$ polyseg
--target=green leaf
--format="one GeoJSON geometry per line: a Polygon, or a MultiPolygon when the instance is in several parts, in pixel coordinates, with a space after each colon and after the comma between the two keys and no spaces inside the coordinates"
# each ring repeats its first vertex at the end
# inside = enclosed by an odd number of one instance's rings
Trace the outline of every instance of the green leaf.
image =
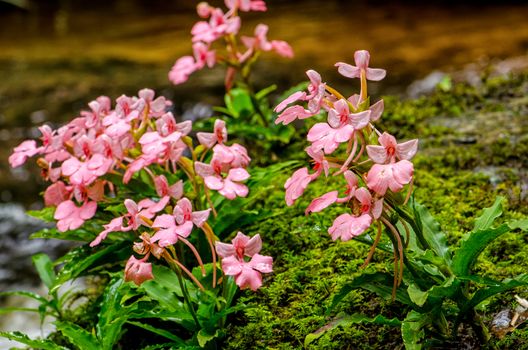
{"type": "Polygon", "coordinates": [[[235,118],[242,117],[247,117],[251,115],[254,111],[254,109],[250,94],[246,89],[240,88],[234,88],[229,91],[225,96],[225,103],[227,108],[230,112],[235,118]]]}
{"type": "Polygon", "coordinates": [[[98,314],[98,322],[96,326],[97,336],[104,349],[112,349],[119,339],[122,333],[122,327],[127,320],[128,314],[127,306],[121,305],[125,295],[130,289],[130,285],[125,284],[121,276],[118,276],[111,281],[106,288],[103,294],[100,311],[98,314]]]}
{"type": "Polygon", "coordinates": [[[88,242],[92,240],[95,236],[94,232],[91,232],[81,228],[76,230],[72,230],[63,232],[58,231],[56,228],[45,228],[34,233],[29,237],[32,239],[55,239],[75,241],[88,242]]]}
{"type": "Polygon", "coordinates": [[[109,260],[111,261],[120,260],[122,255],[130,254],[130,243],[127,241],[121,241],[110,245],[102,249],[97,250],[88,246],[82,246],[74,249],[57,261],[55,263],[64,262],[64,265],[59,272],[50,292],[54,292],[65,282],[75,278],[85,273],[87,269],[101,264],[109,260]]]}
{"type": "Polygon", "coordinates": [[[428,291],[424,291],[420,290],[420,288],[413,283],[411,283],[408,288],[407,291],[411,300],[416,304],[419,306],[423,306],[425,303],[427,299],[428,295],[428,291]]]}
{"type": "Polygon", "coordinates": [[[472,268],[481,252],[487,247],[487,245],[500,236],[510,231],[509,225],[504,224],[496,228],[481,230],[473,232],[462,242],[460,246],[455,252],[451,266],[454,273],[458,276],[465,276],[469,275],[472,268]]]}
{"type": "Polygon", "coordinates": [[[277,85],[274,84],[269,86],[268,87],[261,90],[255,94],[255,98],[258,100],[259,100],[265,97],[277,89],[277,85]]]}
{"type": "Polygon", "coordinates": [[[68,350],[67,348],[60,346],[49,340],[35,340],[31,339],[25,334],[21,332],[16,331],[12,332],[6,332],[0,331],[0,336],[8,339],[14,341],[16,341],[29,346],[36,349],[49,350],[68,350]]]}
{"type": "MultiPolygon", "coordinates": [[[[373,273],[364,273],[358,277],[355,278],[352,282],[344,284],[340,291],[335,296],[327,312],[328,313],[338,304],[351,292],[356,289],[361,288],[375,293],[389,301],[392,297],[393,285],[394,279],[390,274],[379,272],[373,273]]],[[[404,288],[401,287],[396,290],[396,300],[407,305],[414,305],[407,292],[404,288]]]]}
{"type": "Polygon", "coordinates": [[[197,338],[199,346],[201,347],[205,347],[206,344],[217,336],[217,333],[211,334],[207,332],[203,329],[201,329],[197,334],[197,338]]]}
{"type": "Polygon", "coordinates": [[[504,201],[504,197],[499,196],[495,200],[494,204],[490,207],[484,209],[482,215],[476,219],[474,229],[472,230],[473,232],[486,230],[489,229],[495,220],[497,218],[502,215],[502,202],[504,201]]]}
{"type": "Polygon", "coordinates": [[[519,229],[523,231],[528,231],[528,218],[524,219],[510,222],[507,223],[511,230],[519,229]]]}
{"type": "Polygon", "coordinates": [[[56,207],[46,207],[40,210],[30,211],[25,212],[28,214],[28,215],[46,222],[55,222],[54,216],[55,208],[56,207]]]}
{"type": "Polygon", "coordinates": [[[447,263],[449,263],[451,259],[445,233],[441,229],[440,225],[423,205],[418,203],[413,200],[412,205],[415,217],[420,229],[414,231],[416,234],[420,234],[422,239],[426,242],[429,247],[433,251],[447,263]]]}
{"type": "Polygon", "coordinates": [[[160,328],[156,327],[143,323],[129,320],[127,323],[131,324],[149,331],[164,337],[168,339],[173,341],[179,345],[183,345],[184,346],[186,345],[184,341],[182,339],[168,331],[160,328]]]}
{"type": "Polygon", "coordinates": [[[387,325],[397,327],[401,326],[401,321],[396,318],[389,319],[381,315],[378,315],[372,318],[361,314],[356,314],[340,316],[315,332],[309,334],[305,337],[304,346],[306,347],[313,342],[319,338],[327,332],[340,326],[344,327],[348,326],[352,324],[363,323],[371,323],[376,324],[387,325]]]}
{"type": "Polygon", "coordinates": [[[56,277],[52,262],[48,255],[42,253],[38,253],[40,254],[33,255],[32,258],[33,263],[35,266],[41,280],[46,286],[49,289],[51,289],[55,281],[56,277]]]}
{"type": "Polygon", "coordinates": [[[0,292],[0,297],[5,296],[9,296],[13,295],[27,297],[38,301],[42,304],[46,304],[48,301],[47,299],[35,293],[26,291],[10,291],[6,292],[0,292]]]}
{"type": "Polygon", "coordinates": [[[100,345],[95,336],[79,326],[70,322],[64,321],[56,321],[54,323],[57,329],[75,345],[84,350],[106,350],[109,348],[101,348],[101,343],[100,345]]]}
{"type": "Polygon", "coordinates": [[[420,313],[414,310],[413,310],[408,313],[406,317],[403,321],[401,325],[401,329],[403,341],[406,349],[409,350],[420,350],[422,347],[421,341],[424,337],[425,333],[423,329],[426,324],[430,323],[430,319],[428,315],[420,313]]]}
{"type": "Polygon", "coordinates": [[[460,314],[462,315],[469,310],[475,307],[482,302],[489,298],[493,296],[518,287],[524,286],[524,287],[528,286],[528,274],[523,274],[511,279],[506,279],[498,285],[479,289],[473,296],[470,301],[463,306],[460,314]]]}

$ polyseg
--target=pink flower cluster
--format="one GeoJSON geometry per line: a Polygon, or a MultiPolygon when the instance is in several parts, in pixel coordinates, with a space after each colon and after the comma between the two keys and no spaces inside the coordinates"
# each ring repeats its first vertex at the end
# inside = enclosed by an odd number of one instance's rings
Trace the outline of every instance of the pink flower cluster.
{"type": "Polygon", "coordinates": [[[177,60],[169,73],[169,80],[177,85],[185,82],[193,72],[200,70],[206,66],[210,68],[217,63],[221,63],[230,67],[226,80],[226,86],[230,86],[235,71],[232,69],[239,69],[250,61],[260,51],[274,51],[281,56],[289,58],[293,57],[293,51],[288,43],[284,41],[267,39],[268,26],[260,23],[255,29],[253,37],[242,36],[239,43],[238,35],[241,25],[241,20],[238,15],[239,11],[245,12],[254,11],[267,11],[265,2],[261,0],[226,0],[225,4],[228,9],[226,13],[220,8],[215,8],[204,2],[197,5],[197,14],[205,20],[195,23],[191,31],[193,55],[183,56],[177,60]],[[226,44],[225,50],[220,53],[212,47],[218,40],[226,44]],[[246,48],[242,51],[238,50],[242,46],[246,48]]]}
{"type": "Polygon", "coordinates": [[[365,232],[374,221],[381,218],[384,210],[384,197],[388,191],[398,192],[413,181],[413,164],[409,161],[416,154],[418,141],[412,140],[398,144],[395,138],[386,132],[381,133],[372,124],[380,118],[384,108],[382,100],[368,106],[367,89],[367,80],[377,81],[385,77],[385,70],[369,67],[370,54],[363,50],[355,53],[355,66],[344,63],[336,63],[339,73],[347,77],[361,79],[361,93],[347,98],[321,80],[321,76],[313,70],[306,72],[310,81],[307,92],[301,91],[294,93],[279,104],[274,110],[280,114],[275,122],[287,124],[297,119],[305,119],[325,111],[328,121],[314,124],[308,132],[307,139],[311,144],[306,150],[313,163],[312,172],[306,167],[296,171],[285,183],[287,205],[292,205],[304,192],[308,185],[322,174],[328,176],[332,168],[339,169],[332,174],[336,176],[343,175],[346,185],[344,194],[340,197],[338,191],[331,191],[313,200],[307,208],[305,213],[318,212],[335,203],[345,204],[349,211],[337,217],[328,231],[333,240],[339,238],[346,241],[365,232]],[[342,144],[346,144],[345,158],[340,161],[338,156],[326,157],[337,151],[342,144]],[[378,144],[369,144],[372,132],[378,135],[378,144]],[[360,170],[367,164],[372,164],[367,172],[360,170]],[[307,107],[292,103],[307,102],[307,107]]]}
{"type": "MultiPolygon", "coordinates": [[[[180,262],[171,247],[181,242],[191,250],[204,272],[202,259],[196,248],[188,239],[195,227],[202,230],[210,246],[213,262],[217,262],[214,244],[217,239],[207,221],[212,211],[216,215],[210,195],[211,189],[228,199],[247,196],[248,188],[243,182],[250,176],[246,169],[250,161],[247,150],[238,144],[227,145],[228,134],[225,122],[216,119],[213,133],[197,132],[199,146],[195,148],[190,134],[193,124],[189,121],[177,122],[172,113],[165,111],[172,103],[163,97],[156,97],[152,90],[144,89],[135,97],[120,96],[112,110],[110,98],[102,96],[89,104],[90,109],[56,131],[45,125],[40,128],[42,134],[40,146],[35,140],[25,141],[16,148],[8,160],[12,167],[23,165],[30,156],[40,156],[37,162],[42,169],[42,176],[51,183],[44,193],[45,205],[57,207],[54,214],[59,231],[75,230],[95,216],[99,205],[104,209],[109,197],[124,196],[118,192],[134,178],[155,188],[156,195],[136,201],[129,198],[124,200],[125,213],[111,220],[89,245],[95,248],[113,232],[133,232],[141,241],[134,244],[134,251],[144,257],[138,260],[133,254],[128,261],[125,270],[125,279],[138,284],[153,278],[151,263],[147,262],[151,255],[176,265],[198,284],[196,278],[180,262]],[[123,187],[108,180],[109,175],[122,177],[123,187]],[[184,179],[191,185],[193,195],[185,195],[184,179]],[[135,176],[140,170],[147,176],[135,176]]],[[[248,282],[253,290],[259,283],[245,266],[243,276],[236,279],[238,284],[245,287],[248,282]]],[[[255,267],[259,272],[271,272],[271,262],[267,268],[255,267]]],[[[126,191],[124,198],[135,192],[131,185],[126,191]]]]}

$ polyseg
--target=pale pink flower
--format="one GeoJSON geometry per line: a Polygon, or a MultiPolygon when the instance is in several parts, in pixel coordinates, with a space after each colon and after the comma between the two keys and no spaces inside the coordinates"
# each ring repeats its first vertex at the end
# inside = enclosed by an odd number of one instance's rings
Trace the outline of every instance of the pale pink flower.
{"type": "Polygon", "coordinates": [[[46,206],[56,206],[70,198],[72,191],[71,186],[66,186],[62,181],[58,181],[48,187],[44,193],[44,200],[46,206]]]}
{"type": "Polygon", "coordinates": [[[409,141],[398,144],[395,137],[385,132],[378,138],[378,140],[381,146],[372,145],[368,145],[366,149],[369,156],[375,163],[383,164],[388,163],[394,163],[396,159],[403,160],[409,160],[417,153],[418,140],[414,139],[409,141]]]}
{"type": "Polygon", "coordinates": [[[37,147],[35,140],[26,140],[14,149],[13,154],[9,158],[9,162],[11,167],[15,168],[20,166],[24,164],[28,158],[40,153],[44,150],[43,147],[37,147]]]}
{"type": "Polygon", "coordinates": [[[348,105],[347,100],[341,99],[334,103],[334,108],[331,108],[328,112],[328,124],[334,128],[340,128],[345,125],[349,125],[353,126],[354,130],[359,130],[363,128],[368,125],[370,118],[371,111],[369,110],[357,113],[351,113],[348,105]]]}
{"type": "Polygon", "coordinates": [[[219,242],[215,242],[216,251],[221,258],[226,258],[229,256],[236,256],[239,260],[243,260],[244,256],[251,257],[258,253],[262,247],[262,242],[261,238],[259,234],[257,234],[251,238],[245,235],[241,232],[238,232],[236,237],[232,240],[232,244],[230,244],[219,242]]]}
{"type": "Polygon", "coordinates": [[[201,42],[197,42],[193,44],[193,54],[195,58],[196,62],[196,69],[201,69],[207,65],[210,69],[215,65],[216,61],[216,55],[214,50],[210,51],[209,49],[209,45],[205,44],[201,42]]]}
{"type": "Polygon", "coordinates": [[[131,227],[124,227],[123,225],[123,221],[124,217],[118,217],[113,219],[112,219],[110,223],[103,225],[104,229],[103,231],[99,233],[97,237],[90,243],[90,247],[93,247],[99,245],[105,238],[106,240],[107,235],[112,232],[125,232],[131,230],[131,227]]]}
{"type": "Polygon", "coordinates": [[[348,214],[345,213],[337,217],[334,221],[332,226],[328,230],[328,232],[331,236],[333,240],[337,240],[337,238],[341,238],[342,241],[347,241],[355,237],[360,235],[367,230],[370,226],[372,222],[372,217],[368,214],[363,214],[359,217],[348,214]]]}
{"type": "Polygon", "coordinates": [[[370,56],[369,52],[365,50],[359,50],[355,52],[354,57],[356,66],[341,62],[335,63],[338,68],[338,72],[342,75],[349,78],[361,78],[361,72],[364,72],[365,76],[367,80],[376,81],[382,80],[386,76],[386,71],[382,69],[369,68],[369,64],[370,56]]]}
{"type": "Polygon", "coordinates": [[[360,205],[359,210],[360,214],[370,214],[374,219],[378,219],[381,215],[383,207],[383,199],[377,199],[373,198],[371,194],[365,187],[361,187],[355,191],[355,197],[358,201],[360,205]]]}
{"type": "Polygon", "coordinates": [[[142,135],[138,142],[142,145],[142,152],[147,155],[154,156],[158,156],[168,150],[172,144],[180,140],[182,134],[177,131],[172,133],[165,136],[160,135],[157,131],[151,131],[153,132],[148,132],[142,135]]]}
{"type": "Polygon", "coordinates": [[[260,24],[256,26],[254,33],[254,37],[250,37],[242,36],[241,40],[246,47],[252,49],[265,51],[269,51],[273,48],[271,44],[267,39],[268,26],[264,24],[260,24]]]}
{"type": "Polygon", "coordinates": [[[239,260],[235,256],[231,256],[222,259],[222,269],[227,276],[234,276],[236,284],[242,289],[246,289],[248,288],[255,291],[262,285],[262,278],[261,273],[268,273],[272,272],[272,268],[273,258],[269,256],[263,256],[259,254],[255,254],[249,262],[239,260]]]}
{"type": "Polygon", "coordinates": [[[283,111],[288,105],[294,102],[301,100],[301,101],[305,99],[306,97],[306,92],[300,91],[296,91],[281,102],[275,107],[274,111],[279,113],[283,111]]]}
{"type": "Polygon", "coordinates": [[[240,28],[240,18],[237,16],[231,16],[228,14],[224,14],[220,8],[216,8],[212,10],[209,22],[201,21],[196,23],[191,30],[191,34],[193,35],[192,42],[200,42],[210,43],[216,40],[226,34],[237,34],[240,28]]]}
{"type": "Polygon", "coordinates": [[[289,58],[293,58],[294,57],[294,53],[292,47],[286,41],[278,40],[272,40],[271,42],[272,50],[273,50],[278,54],[283,57],[289,58]]]}
{"type": "Polygon", "coordinates": [[[292,176],[287,180],[284,186],[285,190],[285,195],[286,205],[290,206],[303,194],[309,183],[313,180],[313,176],[309,174],[308,169],[306,168],[301,168],[294,172],[292,176]]]}
{"type": "Polygon", "coordinates": [[[95,214],[97,208],[97,204],[93,201],[84,203],[81,207],[77,207],[73,201],[67,200],[58,205],[54,214],[54,218],[58,220],[57,225],[57,229],[62,232],[76,229],[82,226],[85,220],[92,218],[95,214]]]}
{"type": "Polygon", "coordinates": [[[231,10],[239,10],[244,12],[255,11],[265,11],[267,10],[266,6],[265,1],[261,0],[225,0],[225,5],[231,10]]]}
{"type": "Polygon", "coordinates": [[[384,195],[389,187],[392,192],[398,192],[407,184],[411,181],[413,174],[413,164],[407,160],[402,160],[398,162],[386,164],[374,164],[367,174],[366,180],[368,188],[382,196],[384,195]]]}
{"type": "Polygon", "coordinates": [[[226,125],[224,121],[220,119],[216,119],[214,125],[214,133],[200,132],[197,133],[197,137],[201,145],[205,147],[210,149],[217,143],[222,144],[227,141],[227,137],[228,137],[226,125]]]}
{"type": "Polygon", "coordinates": [[[275,121],[275,124],[284,123],[282,124],[286,125],[290,123],[297,119],[305,119],[313,116],[315,114],[310,111],[305,109],[301,106],[297,105],[292,105],[294,106],[287,107],[278,117],[275,121]]]}
{"type": "Polygon", "coordinates": [[[176,85],[181,84],[187,81],[190,75],[197,70],[196,64],[194,58],[191,56],[183,56],[177,60],[171,69],[168,75],[169,80],[176,85]]]}
{"type": "Polygon", "coordinates": [[[337,201],[338,197],[338,191],[331,191],[319,197],[314,199],[305,210],[305,214],[307,215],[311,212],[319,212],[326,208],[337,201]]]}
{"type": "Polygon", "coordinates": [[[137,259],[132,255],[127,262],[125,269],[125,281],[129,282],[130,281],[134,282],[138,287],[145,281],[154,279],[154,276],[152,272],[152,267],[151,263],[146,262],[148,255],[141,259],[137,259]]]}
{"type": "Polygon", "coordinates": [[[138,97],[144,100],[147,104],[149,108],[148,114],[151,116],[157,117],[164,114],[166,108],[173,104],[163,96],[159,96],[155,99],[155,92],[151,89],[146,88],[138,91],[138,97]]]}
{"type": "Polygon", "coordinates": [[[175,199],[180,199],[183,194],[183,183],[181,179],[174,184],[169,186],[169,183],[164,175],[155,176],[154,180],[155,188],[158,196],[163,197],[167,196],[171,197],[175,199]]]}
{"type": "Polygon", "coordinates": [[[197,14],[202,18],[209,18],[209,17],[214,9],[215,8],[211,6],[206,2],[200,2],[197,6],[197,14]]]}
{"type": "Polygon", "coordinates": [[[77,185],[90,185],[96,178],[105,174],[109,171],[112,165],[113,161],[111,158],[107,158],[100,154],[96,154],[86,161],[82,163],[78,158],[73,157],[65,161],[61,166],[63,175],[68,176],[71,183],[77,185]]]}
{"type": "MultiPolygon", "coordinates": [[[[375,103],[368,108],[371,112],[370,117],[370,121],[373,122],[378,120],[383,112],[384,108],[384,100],[380,100],[375,103]]],[[[361,95],[355,94],[354,94],[347,99],[352,105],[357,110],[359,102],[360,96],[361,95]]]]}
{"type": "Polygon", "coordinates": [[[244,168],[236,168],[230,169],[225,179],[222,177],[221,168],[199,162],[195,162],[196,173],[204,179],[204,182],[208,189],[216,190],[223,196],[229,199],[233,199],[237,197],[246,197],[248,193],[248,187],[238,182],[240,182],[248,179],[250,175],[244,168]]]}

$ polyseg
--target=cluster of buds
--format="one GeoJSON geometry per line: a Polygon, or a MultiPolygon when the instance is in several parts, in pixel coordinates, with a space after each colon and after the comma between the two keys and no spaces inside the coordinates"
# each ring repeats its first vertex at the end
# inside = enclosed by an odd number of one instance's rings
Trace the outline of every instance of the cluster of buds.
{"type": "Polygon", "coordinates": [[[281,56],[289,58],[293,57],[293,51],[288,43],[284,41],[267,39],[268,25],[260,24],[255,28],[253,37],[238,36],[241,25],[241,21],[238,12],[261,11],[267,11],[265,2],[261,0],[226,0],[227,13],[204,2],[197,5],[197,14],[205,20],[196,23],[191,30],[193,55],[183,56],[177,60],[169,73],[169,80],[176,85],[185,82],[192,73],[207,66],[211,68],[218,63],[228,66],[225,84],[228,90],[232,86],[236,72],[240,71],[246,77],[249,72],[249,68],[255,61],[260,52],[267,51],[274,51],[281,56]],[[222,42],[221,46],[214,48],[215,43],[222,42]]]}
{"type": "Polygon", "coordinates": [[[371,105],[367,92],[367,80],[378,81],[385,77],[386,71],[369,67],[370,54],[365,50],[355,51],[355,66],[340,62],[336,64],[339,73],[346,77],[360,79],[362,91],[347,98],[323,81],[317,72],[310,70],[306,73],[310,81],[307,92],[302,91],[296,92],[280,103],[274,110],[280,114],[275,122],[287,124],[297,119],[304,119],[314,116],[324,110],[327,115],[327,122],[316,123],[308,132],[307,139],[311,144],[306,150],[314,163],[312,174],[307,167],[296,170],[285,184],[286,194],[286,203],[290,206],[301,196],[309,184],[323,174],[328,177],[333,169],[333,176],[342,175],[345,183],[344,190],[341,196],[338,190],[329,192],[313,200],[306,209],[306,214],[320,211],[335,203],[343,203],[348,210],[336,218],[328,231],[333,240],[339,239],[346,241],[364,233],[374,222],[378,224],[378,234],[375,245],[378,241],[381,234],[381,222],[386,226],[400,239],[394,227],[390,222],[387,212],[391,210],[390,204],[385,200],[390,192],[399,192],[408,184],[407,201],[412,191],[413,165],[410,160],[417,151],[418,139],[398,143],[394,137],[386,132],[382,133],[372,124],[380,118],[384,108],[382,99],[371,105]],[[346,145],[346,150],[341,150],[340,145],[346,145]],[[297,103],[308,103],[306,107],[297,103]],[[341,152],[337,155],[331,155],[335,152],[341,152]]]}
{"type": "MultiPolygon", "coordinates": [[[[16,148],[8,160],[13,168],[25,163],[29,157],[41,155],[37,162],[42,169],[42,176],[52,184],[44,191],[45,206],[56,206],[54,217],[59,231],[73,230],[82,226],[85,221],[95,217],[98,206],[105,207],[108,199],[119,195],[117,186],[107,179],[109,175],[121,177],[124,186],[136,176],[136,181],[145,181],[156,189],[156,196],[141,199],[137,202],[130,198],[124,200],[125,214],[111,220],[91,243],[92,247],[99,245],[112,232],[132,232],[142,240],[134,245],[134,251],[143,256],[142,260],[131,255],[125,270],[126,278],[138,284],[153,277],[151,265],[147,261],[151,255],[177,266],[199,285],[198,281],[181,262],[173,247],[180,242],[190,248],[205,274],[201,256],[188,238],[195,227],[203,231],[210,246],[213,263],[216,264],[215,242],[217,238],[207,221],[211,213],[216,214],[211,197],[211,190],[228,199],[247,196],[248,188],[243,182],[250,176],[246,169],[250,161],[247,150],[239,144],[226,145],[228,136],[225,122],[216,119],[213,133],[197,133],[198,144],[195,148],[193,140],[189,135],[192,130],[192,121],[186,121],[178,123],[172,113],[166,110],[172,103],[163,97],[156,97],[152,90],[142,89],[136,97],[120,96],[113,110],[109,98],[103,95],[89,104],[90,109],[59,129],[53,130],[47,125],[40,127],[42,145],[33,140],[25,141],[16,148]],[[191,189],[188,194],[184,192],[184,181],[188,181],[191,189]],[[148,179],[134,175],[143,170],[148,179]],[[179,179],[170,184],[166,177],[179,179]]],[[[247,278],[239,278],[241,288],[248,286],[247,278]]],[[[130,196],[133,188],[128,188],[121,196],[130,196]]],[[[271,272],[271,261],[268,268],[258,271],[271,272]]],[[[212,270],[216,282],[216,269],[212,270]]],[[[251,282],[252,288],[257,284],[251,282]]]]}

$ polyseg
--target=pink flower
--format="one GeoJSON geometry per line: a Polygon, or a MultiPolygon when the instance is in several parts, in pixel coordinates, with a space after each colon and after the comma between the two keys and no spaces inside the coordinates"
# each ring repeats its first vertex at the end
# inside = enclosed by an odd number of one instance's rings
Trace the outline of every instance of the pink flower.
{"type": "Polygon", "coordinates": [[[386,71],[382,69],[369,68],[369,64],[370,56],[369,52],[365,50],[357,50],[354,55],[356,66],[341,62],[335,63],[338,68],[338,72],[342,75],[349,78],[361,78],[362,71],[367,80],[376,81],[382,80],[386,75],[386,71]]]}
{"type": "Polygon", "coordinates": [[[111,158],[107,158],[100,154],[96,154],[88,160],[84,162],[79,161],[79,159],[73,157],[65,161],[62,165],[62,171],[63,175],[68,176],[71,183],[77,185],[88,185],[94,181],[98,177],[107,173],[112,165],[113,161],[111,158]]]}
{"type": "Polygon", "coordinates": [[[231,256],[222,259],[222,269],[226,275],[235,277],[236,284],[242,289],[246,289],[248,288],[255,291],[262,286],[262,278],[261,273],[268,273],[272,272],[272,268],[273,258],[269,256],[263,256],[259,254],[255,254],[249,262],[239,260],[235,256],[231,256]]]}
{"type": "Polygon", "coordinates": [[[190,75],[197,70],[196,64],[194,58],[191,56],[183,56],[177,60],[171,69],[168,75],[169,80],[176,85],[181,84],[187,81],[190,75]]]}
{"type": "Polygon", "coordinates": [[[72,191],[71,186],[66,186],[62,181],[58,181],[47,188],[44,194],[45,206],[55,206],[60,204],[70,198],[72,191]]]}
{"type": "Polygon", "coordinates": [[[284,186],[286,190],[285,195],[286,205],[290,206],[302,195],[310,182],[314,179],[313,175],[310,175],[307,168],[301,168],[294,172],[292,176],[287,180],[284,186]]]}
{"type": "Polygon", "coordinates": [[[208,18],[211,14],[214,9],[215,8],[211,6],[206,2],[200,2],[197,6],[197,14],[202,18],[208,18]]]}
{"type": "Polygon", "coordinates": [[[349,125],[353,126],[354,130],[359,130],[363,128],[368,125],[370,118],[371,113],[369,110],[357,113],[351,113],[348,105],[347,100],[342,99],[334,103],[334,108],[331,108],[328,112],[328,124],[334,128],[340,128],[345,125],[349,125]]]}
{"type": "Polygon", "coordinates": [[[93,201],[85,203],[81,207],[77,207],[73,201],[69,200],[63,202],[57,206],[54,216],[55,219],[58,220],[57,227],[59,231],[63,232],[76,229],[82,226],[85,220],[92,218],[95,214],[97,208],[97,204],[93,201]]]}
{"type": "Polygon", "coordinates": [[[326,208],[337,201],[338,197],[338,191],[332,191],[325,194],[320,197],[314,199],[305,210],[305,214],[307,215],[311,212],[319,212],[326,208]]]}
{"type": "Polygon", "coordinates": [[[128,231],[132,228],[130,227],[124,227],[123,224],[123,218],[125,217],[119,217],[112,219],[110,223],[103,225],[104,229],[103,231],[99,233],[97,237],[90,243],[90,247],[93,247],[98,245],[107,237],[108,233],[115,232],[124,232],[128,231]]]}
{"type": "Polygon", "coordinates": [[[201,69],[207,65],[210,69],[215,65],[216,59],[216,55],[214,50],[212,51],[209,50],[209,46],[201,42],[197,42],[193,44],[193,52],[196,62],[196,69],[201,69]]]}
{"type": "Polygon", "coordinates": [[[165,176],[163,175],[155,176],[154,180],[155,188],[158,196],[163,197],[168,196],[177,199],[181,198],[183,194],[183,184],[182,180],[177,181],[176,183],[170,186],[165,176]]]}
{"type": "Polygon", "coordinates": [[[262,285],[262,280],[261,273],[268,273],[272,272],[272,257],[258,254],[262,247],[262,243],[259,233],[251,238],[245,235],[241,232],[238,232],[236,237],[232,240],[232,244],[216,242],[215,245],[218,255],[222,257],[222,269],[226,275],[235,276],[235,283],[242,289],[249,288],[255,291],[262,285]],[[245,262],[245,257],[252,257],[249,262],[245,262]]]}
{"type": "Polygon", "coordinates": [[[294,54],[293,50],[289,44],[285,41],[279,40],[272,40],[271,42],[272,50],[273,50],[278,54],[283,57],[289,58],[293,58],[294,54]]]}
{"type": "Polygon", "coordinates": [[[334,152],[338,147],[340,143],[347,142],[352,136],[354,132],[354,127],[347,124],[337,128],[332,128],[328,123],[316,123],[309,131],[307,137],[308,141],[312,142],[311,148],[316,151],[323,150],[327,154],[334,152]]]}
{"type": "Polygon", "coordinates": [[[289,96],[275,107],[274,111],[279,113],[283,111],[288,105],[294,102],[301,100],[301,101],[305,99],[306,97],[306,93],[302,91],[298,91],[296,92],[295,92],[289,96]]]}
{"type": "Polygon", "coordinates": [[[305,119],[310,117],[314,115],[311,111],[304,109],[302,106],[296,105],[287,108],[281,113],[275,121],[275,124],[284,123],[282,124],[286,125],[290,123],[297,119],[305,119]]]}
{"type": "Polygon", "coordinates": [[[347,241],[355,237],[360,235],[367,230],[370,226],[372,221],[372,217],[368,214],[364,214],[358,217],[346,213],[337,217],[334,221],[332,226],[328,230],[328,232],[331,236],[333,240],[337,240],[337,238],[341,238],[342,241],[347,241]]]}
{"type": "Polygon", "coordinates": [[[155,94],[154,90],[145,88],[138,92],[138,97],[142,99],[147,103],[149,111],[149,115],[157,117],[163,115],[165,111],[166,107],[173,105],[169,100],[162,96],[155,98],[155,94]]]}
{"type": "Polygon", "coordinates": [[[240,18],[236,16],[230,16],[230,14],[224,14],[220,8],[216,8],[212,10],[209,22],[201,21],[196,23],[191,30],[191,34],[193,35],[192,42],[200,42],[210,43],[216,40],[226,34],[237,34],[240,28],[240,18]]]}
{"type": "Polygon", "coordinates": [[[28,158],[40,153],[43,151],[43,147],[39,147],[37,148],[35,140],[26,140],[19,145],[15,148],[13,154],[9,158],[9,162],[11,167],[15,168],[20,166],[24,164],[28,158]]]}
{"type": "Polygon", "coordinates": [[[402,160],[398,162],[386,164],[374,164],[367,174],[366,180],[368,188],[382,196],[384,195],[389,187],[392,192],[398,192],[407,184],[411,181],[413,174],[413,164],[407,160],[402,160]]]}
{"type": "Polygon", "coordinates": [[[146,263],[148,256],[146,256],[142,259],[137,259],[132,255],[127,262],[125,269],[125,281],[129,282],[130,281],[134,282],[137,286],[141,285],[145,281],[154,279],[152,271],[152,267],[151,263],[146,263]]]}
{"type": "Polygon", "coordinates": [[[265,11],[267,10],[266,6],[265,1],[261,0],[225,0],[225,5],[231,10],[237,10],[237,9],[244,12],[255,11],[265,11]]]}
{"type": "Polygon", "coordinates": [[[385,132],[378,138],[378,140],[381,146],[372,145],[368,145],[366,149],[369,156],[375,163],[384,164],[389,162],[394,163],[396,159],[403,160],[409,160],[417,153],[418,140],[414,139],[397,145],[396,139],[391,135],[385,132]]]}
{"type": "Polygon", "coordinates": [[[251,257],[258,253],[262,247],[262,241],[260,235],[258,234],[250,238],[242,233],[243,232],[238,232],[236,237],[232,240],[232,244],[230,244],[219,242],[215,243],[216,250],[219,256],[223,258],[227,258],[229,256],[236,256],[239,260],[243,260],[244,256],[251,257]]]}
{"type": "Polygon", "coordinates": [[[242,197],[246,197],[248,193],[248,187],[239,183],[240,182],[246,180],[250,177],[249,173],[243,168],[236,168],[230,169],[225,179],[222,176],[221,169],[197,161],[195,164],[196,173],[204,179],[204,182],[208,189],[216,190],[223,196],[231,200],[236,198],[237,196],[242,197]]]}
{"type": "Polygon", "coordinates": [[[141,144],[143,153],[150,156],[156,157],[170,149],[171,145],[179,141],[182,135],[180,132],[176,131],[172,133],[165,136],[160,135],[157,131],[153,131],[145,133],[139,140],[140,145],[141,144]]]}
{"type": "Polygon", "coordinates": [[[383,199],[374,199],[369,191],[365,187],[361,187],[355,191],[355,197],[358,201],[360,205],[359,208],[359,214],[370,214],[374,219],[378,219],[381,215],[383,207],[383,199]]]}
{"type": "Polygon", "coordinates": [[[249,37],[243,36],[241,39],[245,46],[251,49],[253,49],[265,51],[269,51],[273,48],[271,44],[267,39],[268,26],[264,24],[259,24],[255,29],[254,33],[254,37],[249,37]]]}
{"type": "Polygon", "coordinates": [[[227,141],[227,136],[228,136],[225,122],[220,119],[216,119],[214,125],[214,133],[200,132],[197,133],[197,137],[201,145],[209,149],[213,147],[217,142],[221,144],[227,141]]]}

